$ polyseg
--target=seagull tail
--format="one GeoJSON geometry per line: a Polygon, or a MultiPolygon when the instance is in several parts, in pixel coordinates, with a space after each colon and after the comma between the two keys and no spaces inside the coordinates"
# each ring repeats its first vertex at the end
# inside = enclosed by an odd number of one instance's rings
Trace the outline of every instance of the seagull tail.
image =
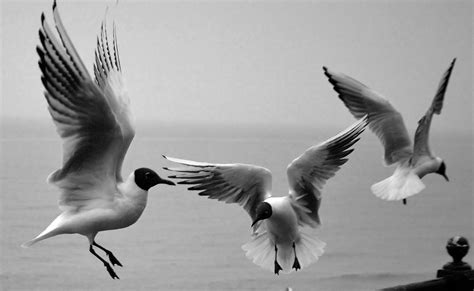
{"type": "Polygon", "coordinates": [[[317,261],[322,254],[324,253],[324,249],[326,245],[326,243],[320,240],[316,237],[310,235],[300,231],[301,237],[300,241],[296,245],[296,252],[298,260],[302,268],[303,268],[317,261]]]}
{"type": "Polygon", "coordinates": [[[398,167],[395,171],[393,175],[371,186],[371,189],[374,195],[382,199],[391,201],[396,200],[401,200],[416,194],[420,192],[425,188],[424,184],[418,176],[413,170],[400,167],[398,167]]]}
{"type": "Polygon", "coordinates": [[[246,253],[246,257],[251,260],[257,265],[267,270],[274,271],[274,244],[271,242],[267,232],[265,231],[258,234],[254,234],[251,240],[242,246],[242,248],[246,253]]]}
{"type": "Polygon", "coordinates": [[[21,247],[26,248],[28,248],[38,242],[45,239],[55,236],[59,234],[64,233],[59,226],[62,221],[62,220],[61,216],[58,216],[47,228],[36,237],[33,239],[29,241],[22,244],[21,247]]]}
{"type": "MultiPolygon", "coordinates": [[[[242,248],[246,253],[247,258],[251,260],[257,265],[274,273],[275,246],[270,239],[267,232],[266,232],[253,236],[252,240],[243,245],[242,248]]],[[[318,259],[324,252],[325,243],[316,238],[302,232],[301,233],[301,238],[295,245],[297,257],[301,268],[303,268],[318,260],[318,259]]],[[[282,273],[290,273],[294,270],[293,266],[295,261],[293,246],[290,242],[290,244],[282,244],[277,246],[277,259],[279,264],[282,268],[282,273]]]]}
{"type": "Polygon", "coordinates": [[[58,234],[54,232],[51,232],[43,234],[44,233],[42,233],[35,238],[22,244],[21,247],[26,248],[28,248],[40,241],[51,237],[56,235],[58,234]]]}

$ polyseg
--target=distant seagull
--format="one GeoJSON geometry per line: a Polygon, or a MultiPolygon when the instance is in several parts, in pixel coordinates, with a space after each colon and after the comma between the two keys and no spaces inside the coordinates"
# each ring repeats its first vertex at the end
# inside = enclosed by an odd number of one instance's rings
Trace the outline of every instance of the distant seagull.
{"type": "Polygon", "coordinates": [[[288,273],[293,270],[298,270],[316,261],[323,253],[323,249],[326,244],[318,239],[300,231],[299,227],[308,226],[315,228],[321,223],[318,212],[322,200],[321,191],[326,181],[333,176],[348,159],[347,156],[353,151],[352,146],[359,140],[359,136],[364,130],[367,124],[367,118],[365,117],[334,137],[316,146],[311,147],[288,165],[287,172],[289,187],[289,195],[282,197],[271,197],[272,176],[270,170],[258,166],[243,164],[216,164],[196,162],[163,156],[169,160],[189,167],[181,168],[164,168],[179,174],[168,178],[183,179],[177,184],[186,184],[195,185],[187,189],[201,191],[199,195],[229,203],[238,203],[248,212],[252,220],[253,233],[252,240],[242,246],[248,258],[252,259],[254,263],[277,274],[281,271],[288,273]]]}
{"type": "Polygon", "coordinates": [[[392,176],[371,186],[371,190],[377,197],[387,200],[402,200],[406,205],[406,198],[418,193],[426,187],[420,178],[430,173],[436,173],[441,175],[448,181],[445,162],[439,157],[433,156],[428,143],[431,121],[434,113],[440,114],[443,104],[444,97],[456,59],[453,59],[452,63],[441,79],[438,89],[428,110],[423,117],[419,120],[415,135],[413,148],[401,114],[382,96],[358,81],[341,73],[336,73],[323,66],[324,72],[337,93],[351,113],[357,118],[367,114],[369,127],[379,138],[385,148],[385,156],[384,160],[386,165],[396,164],[397,168],[392,176]]]}
{"type": "Polygon", "coordinates": [[[128,95],[122,77],[114,25],[113,46],[109,47],[105,22],[103,23],[96,51],[95,82],[88,73],[66,32],[57,9],[55,1],[53,7],[54,18],[61,42],[54,36],[42,13],[39,34],[42,45],[36,48],[40,58],[39,65],[43,75],[41,79],[46,89],[45,95],[50,113],[56,125],[59,135],[64,139],[63,148],[63,166],[48,177],[48,182],[60,188],[59,208],[63,211],[45,230],[32,240],[21,246],[28,247],[39,241],[61,234],[77,233],[87,237],[90,244],[89,251],[102,262],[113,279],[118,278],[110,264],[96,253],[93,247],[98,247],[106,253],[112,265],[123,266],[110,251],[96,243],[94,239],[99,231],[125,228],[136,222],[146,206],[148,190],[155,185],[162,183],[174,185],[172,181],[160,178],[153,170],[146,168],[136,169],[124,182],[121,176],[122,162],[135,133],[131,120],[128,95]]]}

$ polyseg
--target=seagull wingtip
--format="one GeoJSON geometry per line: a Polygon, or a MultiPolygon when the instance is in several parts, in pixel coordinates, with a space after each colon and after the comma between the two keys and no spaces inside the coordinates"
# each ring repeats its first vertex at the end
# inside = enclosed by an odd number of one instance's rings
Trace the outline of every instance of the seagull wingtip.
{"type": "Polygon", "coordinates": [[[55,10],[57,6],[57,2],[58,1],[54,0],[52,8],[54,9],[52,10],[55,10]]]}
{"type": "Polygon", "coordinates": [[[41,58],[44,54],[44,53],[40,46],[36,46],[36,51],[41,58]]]}
{"type": "Polygon", "coordinates": [[[29,242],[25,242],[20,245],[22,248],[29,248],[33,245],[33,241],[27,241],[29,242]]]}

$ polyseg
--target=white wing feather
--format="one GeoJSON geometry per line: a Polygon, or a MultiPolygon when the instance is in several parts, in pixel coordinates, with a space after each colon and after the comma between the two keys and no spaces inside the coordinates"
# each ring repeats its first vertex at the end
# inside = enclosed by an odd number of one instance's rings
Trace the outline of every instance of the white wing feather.
{"type": "Polygon", "coordinates": [[[444,96],[446,92],[449,81],[456,59],[453,59],[449,68],[446,70],[441,79],[436,93],[429,108],[424,116],[419,120],[417,129],[415,133],[414,144],[414,153],[412,163],[415,164],[421,157],[426,156],[433,156],[429,146],[429,132],[433,115],[434,114],[440,114],[443,106],[444,96]]]}
{"type": "Polygon", "coordinates": [[[36,47],[40,58],[39,65],[42,72],[42,79],[45,89],[45,95],[50,113],[56,125],[58,133],[63,139],[63,159],[62,168],[54,172],[48,177],[48,181],[62,189],[59,204],[61,209],[87,207],[96,202],[100,203],[112,200],[117,191],[116,187],[117,181],[121,180],[120,172],[124,156],[134,135],[128,101],[121,76],[116,47],[116,38],[114,32],[114,55],[117,62],[113,63],[108,44],[104,42],[104,31],[97,49],[100,56],[96,63],[96,67],[100,68],[99,73],[102,82],[94,83],[77,53],[62,23],[56,4],[54,2],[53,11],[56,26],[61,42],[55,36],[42,15],[42,24],[39,31],[41,46],[36,47]],[[103,63],[110,60],[110,66],[104,68],[103,63]]]}
{"type": "Polygon", "coordinates": [[[168,177],[182,180],[178,184],[194,185],[187,189],[200,191],[199,195],[214,199],[228,203],[237,203],[243,207],[249,214],[253,221],[256,217],[256,206],[270,196],[272,179],[271,172],[265,168],[252,165],[242,164],[217,164],[197,162],[164,156],[163,157],[170,161],[187,166],[184,168],[173,168],[165,167],[164,169],[178,173],[168,177]]]}
{"type": "Polygon", "coordinates": [[[357,119],[367,114],[369,128],[377,135],[385,149],[384,159],[386,166],[391,164],[403,161],[411,157],[412,153],[411,141],[402,117],[400,113],[383,97],[379,94],[358,81],[341,73],[334,72],[323,66],[324,72],[336,92],[349,110],[357,119]]]}
{"type": "Polygon", "coordinates": [[[353,150],[352,146],[359,140],[359,136],[364,130],[367,124],[367,115],[360,120],[342,132],[328,140],[318,145],[309,148],[300,156],[291,162],[287,169],[287,173],[290,190],[290,195],[293,199],[294,208],[297,213],[300,224],[306,224],[312,227],[316,227],[320,224],[320,220],[318,212],[321,201],[321,193],[323,186],[329,178],[333,177],[343,164],[347,162],[347,157],[353,150]]]}

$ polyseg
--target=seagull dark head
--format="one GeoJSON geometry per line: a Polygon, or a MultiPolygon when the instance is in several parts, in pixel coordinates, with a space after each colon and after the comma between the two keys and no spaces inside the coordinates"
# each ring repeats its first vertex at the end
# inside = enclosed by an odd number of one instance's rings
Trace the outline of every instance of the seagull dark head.
{"type": "Polygon", "coordinates": [[[444,161],[442,161],[437,171],[435,172],[438,174],[443,176],[446,180],[447,181],[449,181],[449,179],[446,174],[446,165],[444,161]]]}
{"type": "Polygon", "coordinates": [[[146,191],[147,191],[152,187],[158,184],[162,184],[175,185],[172,181],[164,179],[161,178],[157,173],[150,169],[146,168],[140,168],[135,170],[134,174],[135,178],[135,182],[137,186],[146,191]]]}
{"type": "Polygon", "coordinates": [[[251,226],[252,228],[258,221],[263,220],[269,218],[272,214],[272,208],[270,204],[266,202],[260,202],[256,209],[256,217],[251,226]]]}

